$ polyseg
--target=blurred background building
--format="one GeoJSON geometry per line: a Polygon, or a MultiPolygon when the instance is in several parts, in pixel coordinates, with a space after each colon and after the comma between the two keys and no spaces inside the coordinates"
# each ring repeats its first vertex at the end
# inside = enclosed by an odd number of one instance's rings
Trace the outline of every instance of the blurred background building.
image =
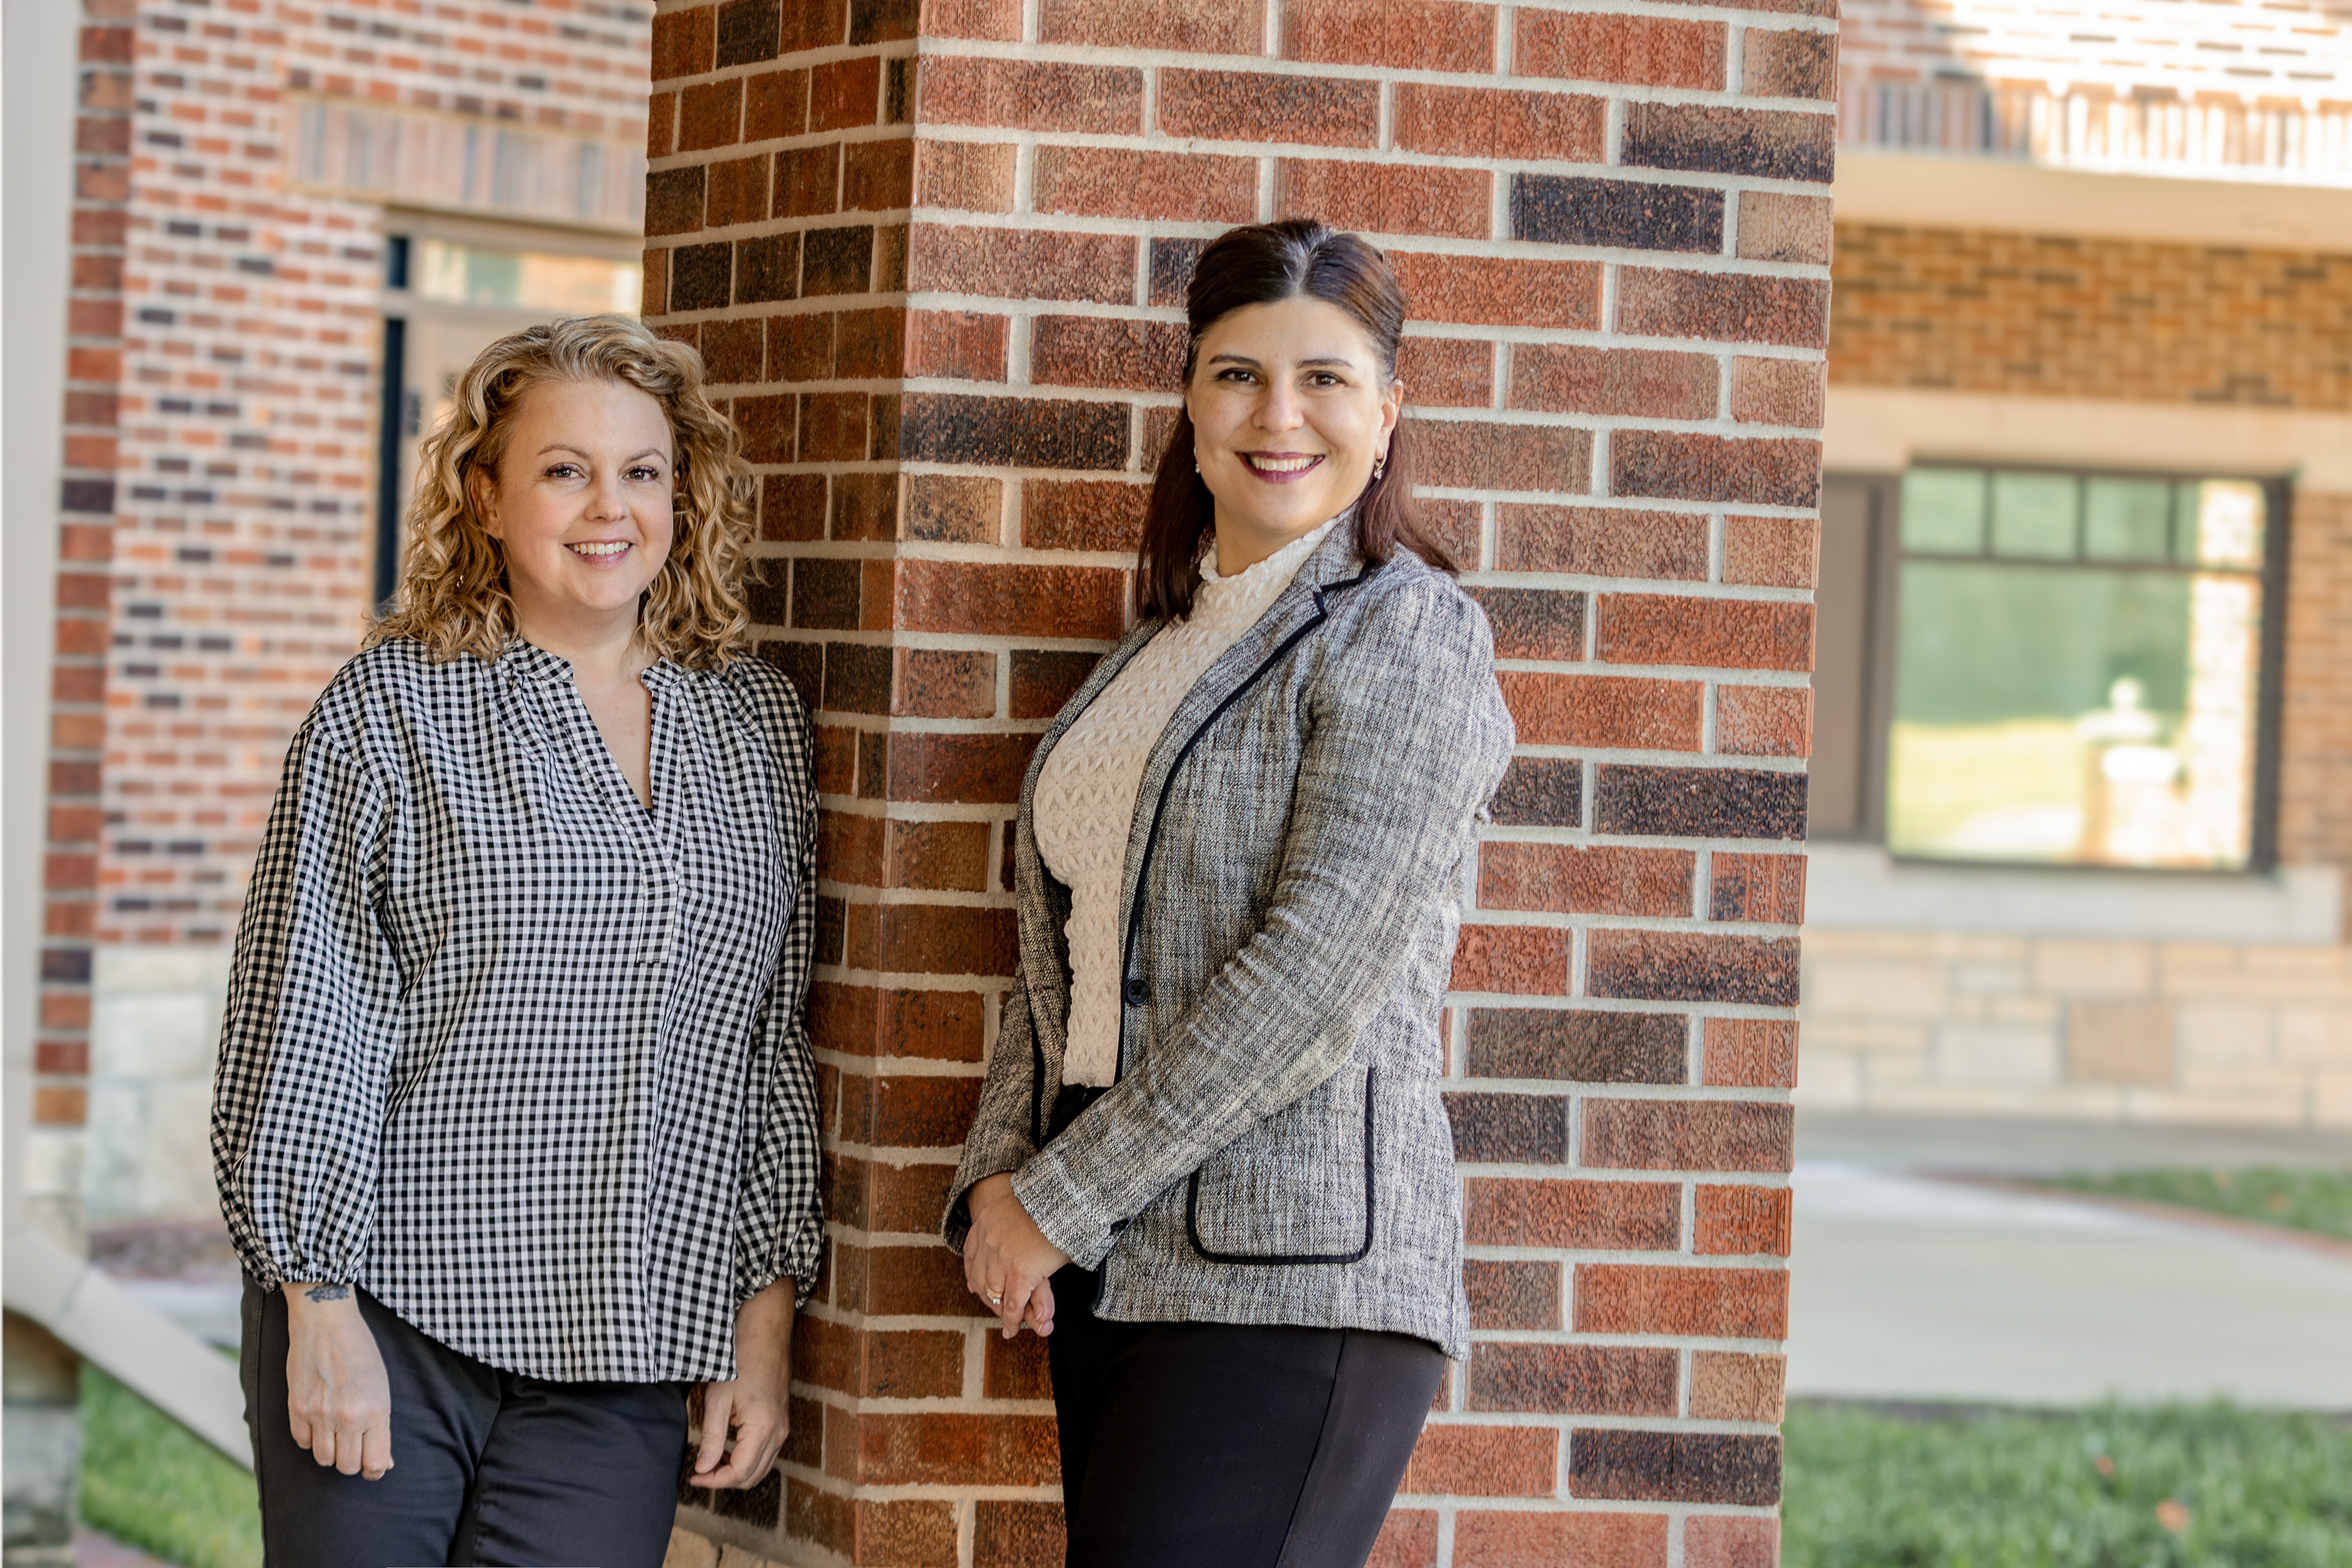
{"type": "Polygon", "coordinates": [[[1816,686],[1801,1105],[1854,1110],[2352,1126],[2352,970],[2342,878],[2352,858],[2352,13],[2331,2],[2180,4],[2174,0],[1846,0],[1816,686]]]}

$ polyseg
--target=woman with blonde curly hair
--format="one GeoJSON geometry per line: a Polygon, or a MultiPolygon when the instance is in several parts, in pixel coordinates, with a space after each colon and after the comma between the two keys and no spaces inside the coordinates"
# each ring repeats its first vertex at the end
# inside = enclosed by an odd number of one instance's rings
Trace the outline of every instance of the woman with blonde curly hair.
{"type": "Polygon", "coordinates": [[[741,595],[752,489],[730,423],[702,394],[699,360],[623,317],[540,325],[490,345],[460,381],[452,415],[425,441],[396,605],[329,686],[292,742],[238,931],[213,1111],[216,1178],[247,1276],[242,1370],[272,1568],[473,1563],[656,1565],[664,1558],[695,1384],[704,1392],[689,1479],[702,1488],[749,1488],[768,1475],[786,1434],[790,1326],[822,1253],[814,1074],[802,1016],[814,931],[814,792],[807,715],[782,677],[746,653],[741,595]]]}

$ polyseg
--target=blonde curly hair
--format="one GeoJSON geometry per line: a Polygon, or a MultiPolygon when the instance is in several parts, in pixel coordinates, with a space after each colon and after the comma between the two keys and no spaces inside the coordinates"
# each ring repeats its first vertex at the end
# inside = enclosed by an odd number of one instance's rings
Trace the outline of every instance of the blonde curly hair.
{"type": "Polygon", "coordinates": [[[741,458],[737,429],[702,391],[703,367],[694,349],[659,339],[635,318],[607,314],[550,322],[504,337],[483,350],[458,382],[451,412],[422,442],[394,605],[369,627],[367,645],[404,636],[421,642],[436,663],[467,653],[488,662],[499,657],[515,629],[503,548],[478,516],[471,484],[478,474],[494,483],[523,395],[531,386],[553,381],[616,382],[643,391],[663,406],[677,447],[677,481],[671,550],[640,604],[639,634],[650,653],[694,668],[722,666],[744,652],[750,621],[740,587],[753,531],[755,480],[741,458]]]}

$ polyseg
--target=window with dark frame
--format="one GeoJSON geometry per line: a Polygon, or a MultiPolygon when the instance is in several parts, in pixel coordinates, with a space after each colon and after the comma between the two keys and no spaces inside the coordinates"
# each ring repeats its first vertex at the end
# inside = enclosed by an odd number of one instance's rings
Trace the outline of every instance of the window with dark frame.
{"type": "Polygon", "coordinates": [[[2268,866],[2286,488],[2279,481],[1923,462],[1899,476],[1830,475],[1824,486],[1811,816],[1814,837],[1878,840],[1899,858],[1949,862],[2245,871],[2268,866]]]}

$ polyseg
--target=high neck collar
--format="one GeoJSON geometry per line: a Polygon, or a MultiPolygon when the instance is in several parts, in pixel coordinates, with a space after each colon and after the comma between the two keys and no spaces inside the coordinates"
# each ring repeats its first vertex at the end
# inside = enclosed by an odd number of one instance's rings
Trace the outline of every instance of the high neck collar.
{"type": "Polygon", "coordinates": [[[1199,564],[1202,584],[1195,599],[1196,614],[1205,608],[1213,614],[1227,609],[1261,608],[1286,588],[1303,564],[1352,512],[1344,512],[1282,546],[1274,553],[1229,577],[1217,572],[1215,539],[1213,532],[1199,564]]]}

